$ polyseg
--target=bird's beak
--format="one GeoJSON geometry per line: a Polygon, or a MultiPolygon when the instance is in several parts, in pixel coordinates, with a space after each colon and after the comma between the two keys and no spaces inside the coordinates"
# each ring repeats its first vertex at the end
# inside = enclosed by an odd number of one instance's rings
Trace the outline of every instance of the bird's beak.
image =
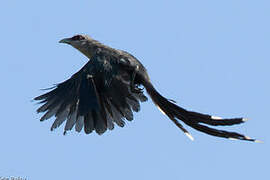
{"type": "Polygon", "coordinates": [[[70,44],[71,40],[71,38],[65,38],[61,40],[60,39],[59,43],[63,43],[70,44]]]}

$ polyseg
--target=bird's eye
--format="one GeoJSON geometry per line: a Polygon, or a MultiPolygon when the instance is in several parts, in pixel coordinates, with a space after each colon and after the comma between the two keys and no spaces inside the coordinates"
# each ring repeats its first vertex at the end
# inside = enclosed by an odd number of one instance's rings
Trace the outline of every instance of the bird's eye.
{"type": "Polygon", "coordinates": [[[80,35],[76,35],[71,38],[73,40],[81,40],[86,39],[82,36],[80,35]]]}

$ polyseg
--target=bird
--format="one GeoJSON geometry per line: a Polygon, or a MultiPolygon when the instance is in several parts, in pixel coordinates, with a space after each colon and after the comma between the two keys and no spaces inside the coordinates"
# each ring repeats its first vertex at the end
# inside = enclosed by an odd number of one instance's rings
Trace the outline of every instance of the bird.
{"type": "Polygon", "coordinates": [[[51,131],[55,129],[65,122],[64,135],[75,127],[75,131],[80,132],[84,128],[84,133],[89,134],[95,131],[100,136],[108,130],[113,130],[116,124],[120,127],[124,127],[126,122],[133,120],[133,112],[140,112],[141,103],[148,101],[145,90],[158,109],[172,121],[189,139],[194,140],[193,136],[187,130],[182,123],[203,133],[213,136],[235,140],[241,140],[257,142],[260,141],[238,133],[216,129],[210,126],[229,126],[244,123],[248,118],[224,118],[219,117],[187,110],[177,105],[175,101],[164,97],[159,93],[151,82],[146,69],[140,61],[134,56],[126,51],[112,48],[100,42],[85,34],[78,34],[68,38],[64,38],[58,42],[70,45],[86,56],[89,60],[82,68],[68,79],[48,89],[49,91],[41,95],[33,98],[41,104],[37,110],[37,113],[44,113],[40,120],[43,121],[55,116],[55,119],[51,127],[51,131]]]}

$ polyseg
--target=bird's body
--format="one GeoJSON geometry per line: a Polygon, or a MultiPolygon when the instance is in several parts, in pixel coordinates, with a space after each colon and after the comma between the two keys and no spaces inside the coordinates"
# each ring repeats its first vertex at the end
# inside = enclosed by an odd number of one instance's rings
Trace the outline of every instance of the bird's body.
{"type": "Polygon", "coordinates": [[[73,37],[61,40],[60,42],[69,44],[87,56],[90,60],[86,65],[69,79],[57,85],[54,89],[47,93],[34,98],[44,103],[36,112],[47,112],[42,116],[41,121],[48,119],[53,116],[57,117],[51,128],[52,130],[59,127],[66,119],[65,132],[72,129],[75,126],[76,131],[80,132],[83,127],[86,134],[91,133],[94,129],[98,134],[102,134],[108,129],[112,130],[115,123],[122,128],[125,123],[124,119],[133,120],[133,111],[138,112],[140,109],[140,103],[148,100],[139,86],[143,86],[157,107],[166,115],[189,137],[193,139],[186,129],[179,123],[179,120],[192,127],[200,131],[214,136],[251,141],[256,140],[237,133],[214,129],[202,124],[206,124],[216,126],[239,124],[247,120],[243,118],[223,119],[217,117],[185,110],[169,100],[160,95],[151,83],[146,68],[132,55],[124,51],[111,48],[102,44],[86,35],[77,35],[73,37]]]}

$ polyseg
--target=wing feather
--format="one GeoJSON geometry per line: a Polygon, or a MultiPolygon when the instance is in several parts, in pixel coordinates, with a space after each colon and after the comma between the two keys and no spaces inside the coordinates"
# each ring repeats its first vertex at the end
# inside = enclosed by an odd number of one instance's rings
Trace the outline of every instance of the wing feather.
{"type": "Polygon", "coordinates": [[[77,132],[81,132],[82,129],[84,125],[84,116],[79,116],[76,121],[75,128],[75,129],[77,132]]]}
{"type": "Polygon", "coordinates": [[[46,113],[41,117],[41,121],[48,119],[55,115],[56,118],[51,127],[52,130],[58,127],[66,120],[66,123],[64,129],[64,134],[75,126],[75,131],[80,132],[84,128],[85,133],[88,134],[94,131],[99,134],[103,134],[107,129],[114,130],[114,123],[123,128],[125,124],[125,119],[130,121],[133,120],[133,112],[140,112],[140,102],[147,101],[147,97],[142,92],[136,93],[131,92],[130,88],[131,78],[129,73],[123,70],[119,70],[119,67],[116,63],[114,55],[103,52],[101,54],[95,54],[92,59],[82,69],[76,73],[69,79],[56,85],[53,89],[46,93],[35,98],[34,100],[38,100],[42,105],[37,110],[38,113],[42,112],[46,113]]]}

